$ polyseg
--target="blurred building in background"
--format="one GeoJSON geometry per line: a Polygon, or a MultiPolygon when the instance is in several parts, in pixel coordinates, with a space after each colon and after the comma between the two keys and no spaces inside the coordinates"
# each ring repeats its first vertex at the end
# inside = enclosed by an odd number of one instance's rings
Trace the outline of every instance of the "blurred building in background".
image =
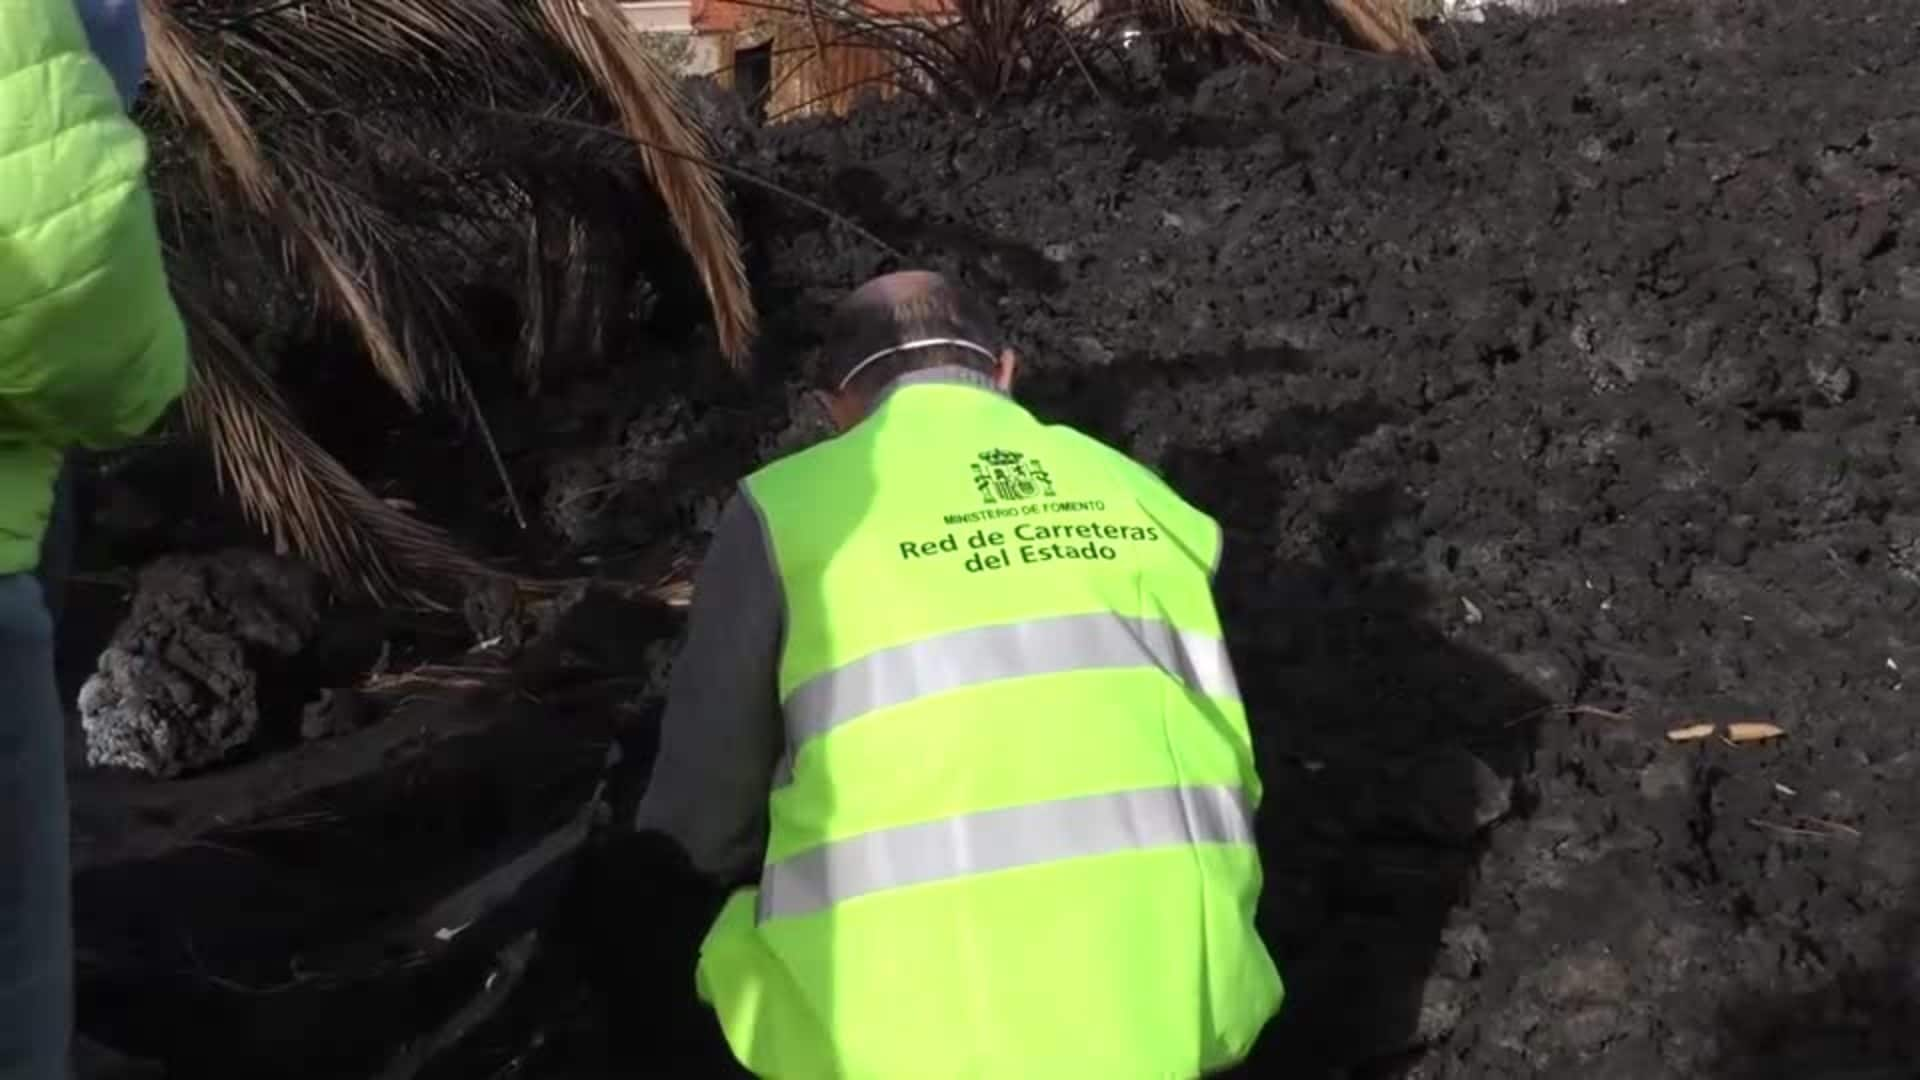
{"type": "Polygon", "coordinates": [[[687,76],[712,78],[733,88],[758,115],[771,121],[823,114],[842,115],[865,100],[883,100],[899,93],[905,81],[919,78],[913,54],[927,55],[929,32],[973,14],[998,22],[1030,20],[1043,5],[1054,7],[1065,24],[1081,24],[1091,18],[1100,0],[635,0],[621,4],[629,19],[659,47],[659,56],[687,76]]]}

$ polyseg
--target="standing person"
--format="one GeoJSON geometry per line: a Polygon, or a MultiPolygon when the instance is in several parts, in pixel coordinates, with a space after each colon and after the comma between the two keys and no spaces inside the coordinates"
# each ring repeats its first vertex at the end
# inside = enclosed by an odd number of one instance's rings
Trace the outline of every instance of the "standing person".
{"type": "Polygon", "coordinates": [[[1240,1062],[1282,1001],[1282,982],[1253,924],[1262,878],[1252,819],[1262,789],[1210,586],[1222,532],[1142,465],[1071,429],[1043,424],[1009,396],[1018,365],[979,303],[935,274],[908,271],[868,282],[837,307],[816,382],[839,436],[754,472],[722,515],[698,580],[687,642],[674,671],[652,780],[637,810],[636,837],[670,841],[693,871],[731,891],[699,950],[696,983],[738,1061],[756,1074],[788,1077],[1177,1078],[1211,1073],[1240,1062]]]}
{"type": "Polygon", "coordinates": [[[65,1080],[72,1028],[72,958],[64,717],[54,680],[52,626],[36,572],[63,456],[70,447],[111,448],[143,434],[182,391],[187,371],[186,336],[165,279],[154,212],[146,182],[147,142],[125,113],[123,93],[140,81],[137,6],[133,0],[86,1],[101,56],[95,56],[75,0],[0,0],[0,385],[0,688],[0,976],[0,1080],[65,1080]]]}
{"type": "MultiPolygon", "coordinates": [[[[145,35],[139,12],[139,0],[78,0],[77,7],[91,50],[109,70],[124,108],[132,106],[145,73],[145,35]]],[[[62,611],[67,577],[77,540],[77,472],[71,460],[63,460],[56,484],[37,574],[50,615],[57,628],[62,611]]]]}
{"type": "MultiPolygon", "coordinates": [[[[139,0],[78,0],[77,6],[91,51],[108,69],[124,107],[130,107],[138,92],[145,70],[145,36],[139,13],[139,0]]],[[[43,542],[38,575],[50,615],[57,628],[63,605],[67,576],[77,538],[76,471],[71,460],[64,460],[55,485],[53,502],[43,542]]]]}

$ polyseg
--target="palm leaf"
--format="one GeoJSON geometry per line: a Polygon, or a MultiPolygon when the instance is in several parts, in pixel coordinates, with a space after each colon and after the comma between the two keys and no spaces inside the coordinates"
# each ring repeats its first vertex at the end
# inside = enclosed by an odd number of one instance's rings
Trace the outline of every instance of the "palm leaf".
{"type": "Polygon", "coordinates": [[[544,353],[577,346],[599,354],[609,339],[599,322],[626,315],[644,255],[632,219],[651,188],[705,289],[722,352],[736,364],[745,357],[756,324],[734,223],[708,161],[706,142],[612,0],[548,4],[490,0],[143,0],[157,94],[143,114],[155,144],[154,184],[183,308],[191,308],[199,371],[186,403],[194,428],[211,442],[221,479],[277,545],[300,553],[342,583],[390,596],[447,578],[496,575],[440,533],[373,495],[298,425],[263,359],[240,348],[227,326],[266,324],[297,338],[285,310],[305,306],[349,326],[381,379],[414,408],[433,396],[463,411],[494,452],[462,362],[491,355],[496,341],[478,338],[456,299],[469,287],[503,288],[522,297],[521,376],[534,385],[544,353]],[[536,125],[505,132],[485,110],[503,108],[573,125],[536,125]]]}
{"type": "Polygon", "coordinates": [[[235,181],[250,210],[281,223],[288,242],[301,251],[333,303],[358,334],[378,372],[410,406],[418,406],[427,380],[420,364],[400,347],[374,296],[360,283],[353,267],[297,204],[286,198],[244,114],[222,84],[215,69],[190,48],[163,0],[143,0],[144,15],[153,37],[149,49],[150,68],[161,93],[177,115],[198,128],[235,181]]]}
{"type": "Polygon", "coordinates": [[[1405,0],[1328,0],[1329,6],[1358,38],[1370,48],[1381,52],[1403,54],[1428,63],[1433,62],[1433,56],[1425,38],[1416,24],[1410,4],[1405,0]]]}
{"type": "Polygon", "coordinates": [[[227,328],[185,296],[180,304],[194,348],[195,370],[183,403],[188,426],[209,442],[223,491],[230,486],[247,515],[272,538],[278,550],[296,552],[334,580],[355,585],[372,596],[432,605],[430,589],[450,578],[474,580],[505,576],[463,552],[448,536],[399,510],[369,491],[302,429],[278,391],[227,328]]]}
{"type": "Polygon", "coordinates": [[[554,35],[569,48],[618,110],[624,129],[635,141],[642,162],[666,206],[676,230],[696,266],[711,304],[721,350],[736,363],[743,362],[757,321],[745,277],[737,230],[714,172],[701,162],[712,155],[706,139],[687,117],[687,110],[672,79],[657,66],[635,30],[612,0],[541,0],[540,9],[554,35]]]}
{"type": "Polygon", "coordinates": [[[1177,22],[1187,27],[1239,43],[1260,59],[1276,64],[1292,59],[1260,29],[1225,5],[1215,3],[1211,0],[1167,0],[1177,22]]]}

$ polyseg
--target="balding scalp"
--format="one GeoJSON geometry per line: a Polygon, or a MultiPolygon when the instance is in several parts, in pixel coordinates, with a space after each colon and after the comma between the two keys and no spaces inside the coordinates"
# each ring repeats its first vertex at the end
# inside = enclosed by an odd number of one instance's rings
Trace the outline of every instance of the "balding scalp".
{"type": "MultiPolygon", "coordinates": [[[[975,297],[936,272],[904,271],[869,280],[835,305],[827,330],[819,382],[834,387],[865,357],[906,342],[950,337],[972,343],[993,354],[1004,346],[990,310],[975,297]]],[[[981,367],[981,358],[967,349],[926,349],[923,354],[902,354],[900,370],[957,363],[981,367]]]]}

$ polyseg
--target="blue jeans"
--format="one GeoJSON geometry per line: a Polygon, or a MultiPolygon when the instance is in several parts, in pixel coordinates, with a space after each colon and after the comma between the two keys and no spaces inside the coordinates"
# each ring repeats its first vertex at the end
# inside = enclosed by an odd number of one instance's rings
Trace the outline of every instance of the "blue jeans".
{"type": "Polygon", "coordinates": [[[70,908],[69,830],[65,759],[64,715],[55,681],[53,624],[35,574],[0,575],[0,1080],[66,1080],[72,1019],[72,934],[70,908]]]}
{"type": "Polygon", "coordinates": [[[77,494],[74,465],[70,456],[57,476],[49,522],[42,542],[39,566],[37,573],[43,592],[43,601],[56,626],[60,622],[68,573],[72,565],[77,534],[77,494]]]}

